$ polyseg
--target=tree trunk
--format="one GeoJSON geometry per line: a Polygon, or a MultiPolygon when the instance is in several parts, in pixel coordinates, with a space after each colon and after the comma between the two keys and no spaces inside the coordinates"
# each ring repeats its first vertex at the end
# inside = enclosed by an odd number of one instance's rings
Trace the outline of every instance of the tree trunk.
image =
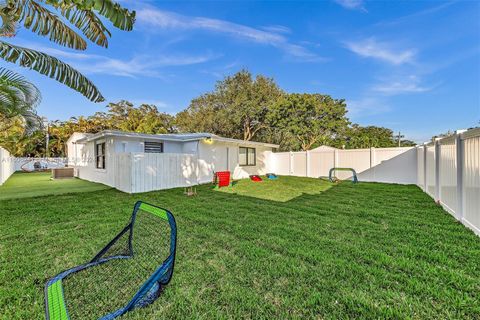
{"type": "Polygon", "coordinates": [[[251,133],[250,122],[247,118],[244,123],[244,139],[245,141],[249,141],[252,137],[251,133]]]}

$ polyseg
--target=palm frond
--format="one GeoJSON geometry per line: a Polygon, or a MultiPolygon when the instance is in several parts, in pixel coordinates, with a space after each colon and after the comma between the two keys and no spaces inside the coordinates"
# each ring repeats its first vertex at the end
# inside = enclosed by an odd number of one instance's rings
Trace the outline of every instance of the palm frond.
{"type": "Polygon", "coordinates": [[[18,88],[13,87],[0,83],[0,114],[4,115],[5,117],[10,118],[15,116],[22,112],[24,108],[23,94],[21,92],[18,88]]]}
{"type": "Polygon", "coordinates": [[[0,18],[1,22],[0,31],[0,37],[12,37],[15,35],[17,27],[17,23],[13,20],[11,16],[3,12],[3,8],[5,8],[5,4],[0,3],[0,18]]]}
{"type": "Polygon", "coordinates": [[[12,71],[0,67],[0,118],[5,119],[12,119],[17,117],[21,117],[25,125],[26,132],[31,132],[41,127],[42,123],[35,111],[36,106],[41,102],[41,94],[37,87],[28,81],[22,76],[12,71]]]}
{"type": "Polygon", "coordinates": [[[109,0],[94,0],[94,8],[98,13],[106,18],[111,21],[114,26],[122,30],[126,30],[128,31],[132,30],[135,20],[135,11],[131,11],[131,12],[127,9],[123,8],[117,3],[113,1],[109,0]]]}
{"type": "Polygon", "coordinates": [[[15,0],[8,2],[8,6],[2,10],[4,14],[7,14],[14,18],[17,22],[22,23],[25,28],[29,29],[38,34],[44,36],[48,36],[51,41],[61,45],[79,50],[85,50],[87,46],[86,41],[78,34],[61,20],[55,13],[51,12],[43,6],[34,0],[15,0]]]}
{"type": "Polygon", "coordinates": [[[81,2],[77,0],[44,0],[49,4],[57,8],[66,9],[74,7],[82,11],[88,11],[95,10],[102,16],[106,18],[117,28],[128,31],[132,30],[135,20],[135,11],[129,11],[113,1],[109,0],[95,0],[83,1],[81,2]]]}
{"type": "Polygon", "coordinates": [[[74,68],[54,57],[38,51],[18,46],[13,45],[3,41],[0,41],[0,57],[9,62],[13,63],[17,63],[21,66],[29,68],[60,82],[75,90],[94,102],[100,102],[105,100],[95,85],[87,78],[74,68]]]}
{"type": "Polygon", "coordinates": [[[95,15],[95,13],[89,10],[80,10],[73,6],[67,7],[61,7],[61,14],[80,30],[89,40],[98,45],[104,47],[108,47],[108,38],[112,35],[109,31],[104,25],[100,19],[95,15]]]}
{"type": "Polygon", "coordinates": [[[23,119],[24,123],[25,134],[29,135],[34,132],[36,131],[44,128],[43,122],[41,117],[39,117],[36,113],[31,111],[27,111],[21,115],[22,119],[23,119]]]}
{"type": "Polygon", "coordinates": [[[40,104],[41,98],[41,94],[38,88],[27,80],[22,76],[12,71],[0,67],[0,86],[5,87],[9,87],[14,88],[20,92],[21,92],[21,99],[27,104],[34,108],[40,104]]]}

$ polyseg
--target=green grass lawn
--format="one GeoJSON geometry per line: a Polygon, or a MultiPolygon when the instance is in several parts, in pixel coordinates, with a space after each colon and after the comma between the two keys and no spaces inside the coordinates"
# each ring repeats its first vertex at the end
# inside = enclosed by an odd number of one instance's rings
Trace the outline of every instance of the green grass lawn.
{"type": "Polygon", "coordinates": [[[69,193],[84,192],[104,190],[110,188],[110,187],[100,184],[74,178],[70,179],[61,179],[51,180],[51,172],[35,172],[31,173],[19,172],[15,172],[0,188],[0,200],[40,196],[45,195],[55,195],[69,193]]]}
{"type": "Polygon", "coordinates": [[[333,185],[323,180],[302,179],[295,177],[284,176],[280,179],[274,180],[270,180],[262,176],[263,182],[253,182],[249,179],[244,179],[233,182],[232,186],[219,188],[218,191],[234,194],[241,196],[252,197],[269,200],[285,202],[303,195],[313,195],[318,194],[326,190],[333,185]]]}
{"type": "Polygon", "coordinates": [[[347,182],[334,186],[318,179],[282,177],[277,181],[260,184],[245,180],[230,188],[216,191],[207,185],[198,187],[198,197],[186,197],[180,189],[129,195],[112,189],[80,193],[0,201],[0,319],[40,319],[43,315],[43,287],[46,280],[64,269],[86,262],[126,224],[135,200],[142,200],[170,209],[176,217],[178,228],[177,260],[172,281],[157,301],[149,307],[129,313],[121,319],[193,319],[230,318],[280,319],[285,318],[340,319],[353,318],[478,319],[480,312],[480,239],[455,220],[417,187],[371,183],[352,184],[347,182]]]}

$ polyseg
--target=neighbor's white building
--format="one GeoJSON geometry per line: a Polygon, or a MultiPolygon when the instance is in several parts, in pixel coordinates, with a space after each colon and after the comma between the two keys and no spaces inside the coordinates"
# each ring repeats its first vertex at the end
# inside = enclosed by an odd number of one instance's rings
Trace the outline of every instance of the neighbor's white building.
{"type": "Polygon", "coordinates": [[[105,184],[126,192],[143,192],[168,188],[194,185],[211,182],[215,171],[231,171],[234,179],[248,178],[249,175],[267,173],[272,152],[278,145],[226,138],[207,133],[175,134],[145,134],[107,130],[96,134],[74,133],[67,142],[68,165],[75,167],[75,174],[78,178],[105,184]]]}

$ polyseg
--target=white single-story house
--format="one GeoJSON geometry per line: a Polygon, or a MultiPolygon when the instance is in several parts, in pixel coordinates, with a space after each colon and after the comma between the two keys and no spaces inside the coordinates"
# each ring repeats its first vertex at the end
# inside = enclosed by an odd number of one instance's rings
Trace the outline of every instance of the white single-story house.
{"type": "Polygon", "coordinates": [[[75,168],[75,175],[82,179],[102,183],[129,192],[139,192],[212,182],[214,172],[227,170],[231,172],[234,179],[248,178],[252,174],[262,175],[268,172],[270,158],[273,150],[277,149],[279,145],[226,138],[208,133],[162,134],[147,134],[107,130],[95,134],[79,133],[74,133],[67,142],[68,165],[75,168]]]}

